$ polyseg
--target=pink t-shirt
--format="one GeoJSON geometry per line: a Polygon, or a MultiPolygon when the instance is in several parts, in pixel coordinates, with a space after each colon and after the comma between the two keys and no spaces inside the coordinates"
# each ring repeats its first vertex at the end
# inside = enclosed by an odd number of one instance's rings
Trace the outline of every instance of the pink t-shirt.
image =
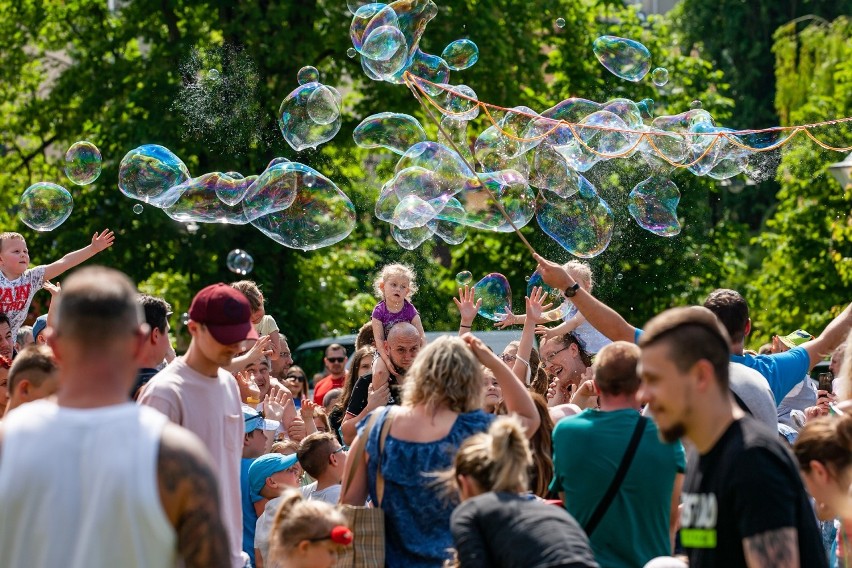
{"type": "Polygon", "coordinates": [[[157,409],[172,421],[195,433],[205,444],[212,455],[220,489],[222,517],[229,536],[232,564],[233,568],[241,568],[244,564],[241,557],[242,545],[242,521],[240,473],[240,466],[245,428],[237,383],[227,371],[219,369],[217,377],[210,377],[200,374],[185,363],[182,357],[178,357],[150,380],[137,402],[157,409]]]}

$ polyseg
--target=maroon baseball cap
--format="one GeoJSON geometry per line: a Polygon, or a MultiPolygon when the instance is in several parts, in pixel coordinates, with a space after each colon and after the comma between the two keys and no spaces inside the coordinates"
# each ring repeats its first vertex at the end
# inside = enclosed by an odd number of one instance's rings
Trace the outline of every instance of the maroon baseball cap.
{"type": "Polygon", "coordinates": [[[218,283],[207,287],[198,292],[192,301],[189,311],[190,320],[206,325],[214,339],[221,344],[230,345],[248,339],[257,339],[258,335],[251,322],[251,309],[248,299],[239,291],[223,283],[218,283]]]}

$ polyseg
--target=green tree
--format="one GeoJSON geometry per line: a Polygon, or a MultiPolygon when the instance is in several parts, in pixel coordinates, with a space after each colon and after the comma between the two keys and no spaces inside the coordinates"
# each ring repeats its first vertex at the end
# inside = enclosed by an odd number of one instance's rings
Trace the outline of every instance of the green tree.
{"type": "MultiPolygon", "coordinates": [[[[765,231],[755,241],[767,253],[749,288],[755,332],[754,344],[765,341],[774,334],[788,333],[800,327],[816,334],[850,301],[852,289],[852,222],[852,187],[841,188],[825,169],[830,163],[842,160],[842,154],[824,151],[803,137],[789,145],[783,156],[777,177],[781,187],[778,206],[765,231]]],[[[852,115],[852,22],[847,18],[838,18],[831,23],[815,22],[798,31],[793,24],[779,28],[775,36],[775,50],[778,78],[776,100],[779,114],[792,124],[808,124],[852,115]]],[[[850,146],[852,131],[847,124],[813,130],[814,135],[827,144],[837,147],[850,146]]]]}

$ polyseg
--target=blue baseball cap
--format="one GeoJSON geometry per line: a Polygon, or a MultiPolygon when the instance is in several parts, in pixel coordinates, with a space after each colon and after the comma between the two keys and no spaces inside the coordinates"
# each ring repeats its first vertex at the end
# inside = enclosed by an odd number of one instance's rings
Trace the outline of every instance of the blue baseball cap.
{"type": "Polygon", "coordinates": [[[40,333],[45,329],[47,322],[47,315],[40,315],[35,321],[33,325],[33,341],[36,342],[40,333]]]}
{"type": "Polygon", "coordinates": [[[250,494],[252,502],[256,502],[262,498],[260,492],[264,486],[267,478],[276,473],[290,468],[297,463],[298,459],[296,454],[286,455],[275,453],[261,456],[252,462],[248,471],[250,494]]]}
{"type": "Polygon", "coordinates": [[[265,419],[260,412],[250,406],[244,405],[242,406],[245,425],[245,433],[247,434],[259,429],[267,431],[276,431],[279,427],[279,422],[265,419]]]}

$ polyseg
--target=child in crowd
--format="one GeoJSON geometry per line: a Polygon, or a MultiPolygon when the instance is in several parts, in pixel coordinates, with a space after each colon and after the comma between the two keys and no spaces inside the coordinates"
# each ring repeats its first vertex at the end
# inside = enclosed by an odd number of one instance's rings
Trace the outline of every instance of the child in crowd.
{"type": "Polygon", "coordinates": [[[292,393],[295,406],[297,409],[301,408],[303,401],[308,399],[309,389],[305,372],[299,365],[292,365],[288,370],[283,378],[282,384],[292,393]]]}
{"type": "Polygon", "coordinates": [[[8,374],[8,384],[9,400],[7,410],[11,410],[26,403],[51,396],[58,390],[57,368],[53,356],[52,350],[45,345],[31,345],[20,352],[13,362],[8,374]]]}
{"type": "Polygon", "coordinates": [[[248,300],[252,311],[251,320],[260,337],[269,336],[270,340],[269,344],[271,348],[270,359],[274,361],[280,357],[281,347],[281,340],[278,326],[273,317],[264,313],[264,297],[259,287],[255,282],[248,280],[231,283],[231,286],[244,294],[248,300]]]}
{"type": "Polygon", "coordinates": [[[404,264],[396,263],[384,266],[374,284],[374,289],[378,297],[383,298],[375,307],[372,313],[372,328],[378,357],[374,359],[372,384],[375,389],[386,383],[390,375],[397,376],[398,372],[394,367],[385,348],[385,340],[391,327],[399,322],[408,322],[416,327],[421,337],[421,346],[426,344],[425,334],[418,311],[408,300],[417,290],[414,271],[404,264]]]}
{"type": "Polygon", "coordinates": [[[316,432],[302,440],[297,454],[299,462],[309,476],[316,481],[302,488],[303,495],[306,499],[324,501],[331,504],[337,504],[340,494],[342,479],[346,457],[345,449],[333,434],[328,432],[316,432]]]}
{"type": "Polygon", "coordinates": [[[268,561],[263,565],[281,568],[331,568],[336,565],[339,553],[345,547],[351,545],[354,535],[348,528],[346,519],[340,511],[330,504],[316,500],[305,500],[297,491],[287,491],[281,497],[269,503],[267,510],[258,522],[257,533],[260,538],[259,545],[260,557],[268,561]],[[276,508],[269,510],[274,503],[276,508]]]}
{"type": "Polygon", "coordinates": [[[15,344],[15,349],[18,353],[34,342],[33,335],[33,330],[32,326],[22,326],[19,330],[17,338],[15,344]]]}
{"type": "Polygon", "coordinates": [[[286,456],[278,453],[270,453],[257,458],[249,467],[248,476],[251,500],[258,515],[262,514],[264,507],[268,501],[280,495],[287,487],[296,488],[300,487],[299,477],[302,470],[297,465],[297,456],[294,454],[286,456]]]}
{"type": "MultiPolygon", "coordinates": [[[[583,344],[586,353],[594,354],[611,342],[608,338],[587,322],[585,318],[569,300],[567,312],[564,305],[546,312],[543,316],[547,321],[556,321],[562,317],[563,323],[551,328],[540,324],[535,331],[545,339],[563,336],[571,331],[583,344]]],[[[591,294],[594,284],[591,268],[587,263],[575,260],[571,260],[564,265],[571,276],[584,290],[591,294]]],[[[521,315],[508,314],[504,320],[494,325],[503,329],[511,325],[524,324],[526,317],[521,315]]]]}
{"type": "Polygon", "coordinates": [[[114,233],[106,229],[100,233],[94,233],[90,245],[66,255],[53,263],[29,268],[30,258],[26,243],[21,234],[12,232],[0,233],[0,313],[5,313],[9,319],[13,340],[17,337],[18,331],[26,318],[29,307],[36,292],[41,289],[45,282],[54,278],[110,247],[114,241],[114,233]]]}

